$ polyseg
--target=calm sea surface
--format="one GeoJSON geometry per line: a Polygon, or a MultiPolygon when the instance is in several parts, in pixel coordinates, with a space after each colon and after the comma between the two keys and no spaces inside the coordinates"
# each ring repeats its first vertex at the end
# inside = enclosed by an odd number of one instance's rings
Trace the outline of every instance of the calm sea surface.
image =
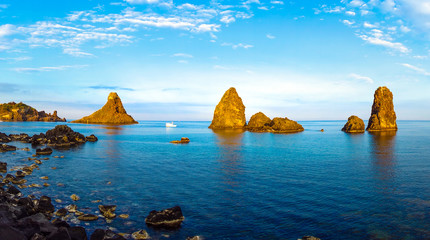
{"type": "MultiPolygon", "coordinates": [[[[90,229],[112,227],[117,231],[130,233],[144,228],[155,239],[184,239],[188,236],[200,235],[207,239],[296,239],[305,235],[312,235],[325,239],[430,239],[430,121],[398,121],[399,131],[395,134],[372,135],[368,133],[355,135],[347,134],[340,131],[345,121],[307,121],[299,122],[306,128],[305,132],[294,134],[284,134],[214,131],[207,128],[210,122],[176,122],[177,128],[166,129],[163,122],[144,121],[139,124],[121,127],[77,124],[67,124],[74,130],[86,135],[95,134],[100,140],[95,143],[88,143],[70,150],[55,150],[49,161],[44,161],[39,170],[26,177],[30,183],[50,183],[51,187],[22,189],[26,194],[33,193],[37,196],[46,195],[64,202],[53,204],[58,208],[71,204],[70,195],[75,193],[82,198],[76,203],[82,212],[96,213],[98,204],[91,201],[102,200],[102,204],[117,204],[117,214],[126,213],[131,215],[129,219],[115,219],[111,224],[102,219],[88,223],[80,223],[90,229]],[[159,231],[146,227],[144,220],[151,210],[160,210],[180,205],[186,220],[178,231],[159,231]],[[192,142],[186,145],[175,145],[168,142],[188,136],[192,142]],[[40,176],[48,176],[50,180],[40,180],[40,176]],[[62,154],[64,158],[52,158],[62,154]],[[56,185],[63,182],[62,188],[56,185]]],[[[21,123],[1,122],[0,131],[8,134],[24,132],[30,134],[46,132],[58,123],[25,122],[21,123]]],[[[10,167],[33,163],[26,159],[33,153],[33,152],[0,153],[0,161],[6,161],[10,167]]],[[[28,144],[11,142],[18,147],[32,147],[28,144]]]]}

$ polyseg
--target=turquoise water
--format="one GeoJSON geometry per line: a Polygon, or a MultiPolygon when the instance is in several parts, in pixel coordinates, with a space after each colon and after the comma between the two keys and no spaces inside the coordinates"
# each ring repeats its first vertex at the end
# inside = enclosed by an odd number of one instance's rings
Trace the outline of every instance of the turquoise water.
{"type": "MultiPolygon", "coordinates": [[[[300,122],[306,130],[296,134],[284,134],[214,131],[207,128],[210,122],[176,122],[177,128],[166,129],[163,122],[144,121],[139,124],[121,127],[77,124],[67,124],[74,130],[86,135],[95,134],[100,140],[95,143],[89,143],[70,150],[54,150],[53,156],[63,154],[64,158],[52,158],[41,165],[39,170],[26,177],[31,183],[49,182],[51,187],[23,189],[24,193],[33,193],[38,196],[47,195],[63,201],[54,205],[58,208],[71,204],[70,195],[75,193],[82,198],[76,203],[83,212],[96,213],[98,204],[91,201],[102,200],[102,204],[117,204],[117,214],[126,213],[131,215],[129,219],[116,219],[108,224],[103,218],[91,223],[80,223],[90,229],[111,227],[117,231],[130,233],[143,228],[155,239],[184,239],[188,236],[200,235],[207,239],[296,239],[305,235],[312,235],[325,239],[430,239],[430,121],[398,121],[399,131],[395,134],[372,135],[368,133],[352,135],[341,132],[344,121],[308,121],[300,122]],[[151,210],[161,210],[175,205],[181,206],[185,217],[182,227],[175,231],[154,230],[145,226],[144,219],[151,210]],[[186,145],[175,145],[168,142],[188,136],[192,142],[186,145]],[[40,180],[39,176],[48,176],[50,180],[40,180]]],[[[17,123],[1,122],[0,131],[8,134],[24,132],[30,134],[45,132],[58,124],[33,122],[17,123]]],[[[27,159],[35,149],[31,152],[17,151],[15,156],[10,152],[0,154],[1,161],[6,161],[10,167],[31,163],[27,159]]],[[[17,147],[32,147],[28,144],[13,142],[17,147]]]]}

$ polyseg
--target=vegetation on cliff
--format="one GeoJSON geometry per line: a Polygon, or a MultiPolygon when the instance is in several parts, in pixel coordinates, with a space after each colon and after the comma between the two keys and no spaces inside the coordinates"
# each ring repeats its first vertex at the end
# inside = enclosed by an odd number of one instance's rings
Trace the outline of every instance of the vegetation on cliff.
{"type": "Polygon", "coordinates": [[[34,108],[21,102],[20,103],[10,102],[4,104],[0,104],[0,120],[5,121],[33,121],[56,122],[64,122],[67,120],[64,118],[59,118],[55,110],[53,114],[47,113],[44,111],[38,111],[34,108]]]}

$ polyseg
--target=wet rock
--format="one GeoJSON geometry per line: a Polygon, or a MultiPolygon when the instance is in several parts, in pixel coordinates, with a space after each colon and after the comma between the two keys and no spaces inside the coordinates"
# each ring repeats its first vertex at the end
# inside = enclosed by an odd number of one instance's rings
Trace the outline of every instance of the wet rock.
{"type": "Polygon", "coordinates": [[[3,240],[27,240],[27,238],[24,234],[12,227],[5,224],[0,224],[0,239],[3,240]]]}
{"type": "Polygon", "coordinates": [[[80,197],[75,194],[73,194],[69,197],[74,201],[76,201],[80,200],[80,197]]]}
{"type": "Polygon", "coordinates": [[[53,151],[52,149],[48,147],[49,148],[46,148],[36,149],[36,155],[50,155],[54,152],[53,151]]]}
{"type": "Polygon", "coordinates": [[[373,101],[371,116],[368,123],[367,131],[397,131],[396,116],[394,109],[393,99],[393,95],[391,91],[386,87],[380,87],[375,91],[374,98],[374,103],[373,101]]]}
{"type": "Polygon", "coordinates": [[[133,124],[138,123],[129,115],[128,115],[122,104],[121,100],[116,92],[111,92],[108,97],[107,103],[100,109],[92,114],[81,119],[71,122],[74,123],[80,123],[89,124],[87,123],[96,124],[133,124]]]}
{"type": "Polygon", "coordinates": [[[139,230],[139,231],[132,233],[132,238],[135,239],[139,240],[150,239],[150,237],[146,230],[139,230]]]}
{"type": "Polygon", "coordinates": [[[190,142],[190,139],[186,137],[182,137],[181,140],[175,140],[170,142],[170,143],[179,144],[186,144],[190,142]]]}
{"type": "Polygon", "coordinates": [[[305,236],[300,239],[302,240],[321,240],[321,239],[316,237],[310,236],[305,236]]]}
{"type": "Polygon", "coordinates": [[[47,176],[43,176],[39,178],[43,180],[48,180],[50,178],[47,176]]]}
{"type": "Polygon", "coordinates": [[[16,177],[21,178],[26,176],[27,175],[23,172],[19,170],[15,173],[16,177]]]}
{"type": "Polygon", "coordinates": [[[77,205],[73,204],[69,205],[65,207],[68,211],[68,212],[73,213],[75,213],[77,210],[77,205]]]}
{"type": "Polygon", "coordinates": [[[125,238],[121,236],[120,235],[115,233],[110,230],[108,230],[96,229],[93,233],[90,238],[90,240],[125,240],[125,238]]]}
{"type": "Polygon", "coordinates": [[[21,192],[17,189],[17,188],[13,186],[9,186],[9,187],[6,192],[10,194],[17,195],[21,192]]]}
{"type": "Polygon", "coordinates": [[[341,130],[347,133],[364,133],[365,131],[365,125],[363,120],[358,117],[353,115],[349,117],[347,122],[341,130]]]}
{"type": "Polygon", "coordinates": [[[202,239],[198,236],[193,236],[195,237],[187,237],[186,240],[200,240],[202,239]]]}
{"type": "Polygon", "coordinates": [[[0,131],[0,143],[8,143],[12,141],[12,140],[9,136],[4,133],[1,133],[0,131]]]}
{"type": "Polygon", "coordinates": [[[180,206],[176,206],[174,207],[159,211],[154,211],[156,210],[151,211],[145,220],[146,224],[150,226],[164,228],[176,228],[180,227],[181,224],[184,219],[180,206]]]}
{"type": "Polygon", "coordinates": [[[41,213],[43,213],[48,216],[51,216],[55,209],[52,203],[51,202],[51,198],[46,196],[42,196],[39,200],[37,207],[37,211],[38,211],[41,213]]]}
{"type": "Polygon", "coordinates": [[[122,219],[126,219],[130,217],[129,216],[128,214],[121,214],[117,216],[122,219]]]}
{"type": "Polygon", "coordinates": [[[90,142],[94,142],[98,141],[98,138],[93,134],[89,135],[91,136],[86,136],[86,141],[90,142]]]}
{"type": "Polygon", "coordinates": [[[75,226],[68,229],[69,233],[70,236],[72,240],[87,240],[87,235],[85,229],[85,228],[79,226],[75,226]]]}
{"type": "Polygon", "coordinates": [[[68,229],[64,227],[61,227],[57,229],[58,230],[54,232],[47,236],[46,240],[71,240],[71,238],[69,234],[68,229]]]}
{"type": "Polygon", "coordinates": [[[236,129],[245,127],[246,123],[245,112],[245,107],[235,88],[232,87],[225,92],[222,98],[218,104],[215,109],[213,118],[212,122],[208,128],[215,129],[236,129]]]}
{"type": "Polygon", "coordinates": [[[0,147],[0,152],[16,151],[16,147],[14,146],[3,144],[1,144],[0,147]]]}
{"type": "Polygon", "coordinates": [[[99,205],[98,207],[100,211],[100,212],[105,218],[112,219],[116,217],[116,214],[114,213],[116,209],[116,205],[99,205]]]}
{"type": "Polygon", "coordinates": [[[30,240],[46,240],[46,237],[44,235],[37,233],[35,233],[31,238],[30,240]]]}
{"type": "Polygon", "coordinates": [[[82,221],[93,221],[98,219],[98,216],[91,214],[85,214],[78,216],[78,219],[82,221]]]}
{"type": "Polygon", "coordinates": [[[28,135],[29,134],[22,133],[20,134],[10,134],[9,136],[13,142],[14,141],[28,142],[30,138],[28,135]]]}
{"type": "Polygon", "coordinates": [[[60,209],[55,212],[55,215],[61,217],[66,216],[68,212],[67,209],[63,208],[60,209]]]}
{"type": "Polygon", "coordinates": [[[7,171],[7,163],[3,162],[0,162],[0,173],[6,173],[7,171]]]}

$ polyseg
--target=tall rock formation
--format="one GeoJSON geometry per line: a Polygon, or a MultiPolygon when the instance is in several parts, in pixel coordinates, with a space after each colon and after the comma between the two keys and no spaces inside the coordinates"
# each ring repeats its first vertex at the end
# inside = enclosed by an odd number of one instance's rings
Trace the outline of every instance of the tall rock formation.
{"type": "Polygon", "coordinates": [[[133,124],[138,123],[129,115],[128,115],[122,104],[121,100],[116,92],[111,92],[108,97],[107,103],[100,109],[89,116],[83,118],[78,120],[72,121],[72,123],[78,123],[99,124],[133,124]]]}
{"type": "Polygon", "coordinates": [[[360,118],[356,116],[353,115],[349,117],[347,122],[341,130],[347,133],[364,133],[365,131],[365,126],[364,121],[360,118]]]}
{"type": "Polygon", "coordinates": [[[393,95],[391,91],[386,87],[379,87],[375,92],[374,96],[374,100],[372,108],[371,116],[368,123],[367,131],[397,131],[396,116],[394,109],[393,100],[393,95]]]}
{"type": "Polygon", "coordinates": [[[264,132],[287,133],[292,133],[304,131],[303,127],[295,121],[291,120],[287,118],[281,118],[277,117],[272,120],[263,113],[260,112],[253,115],[250,120],[247,126],[246,125],[246,130],[253,132],[264,132]]]}
{"type": "Polygon", "coordinates": [[[214,116],[211,124],[208,128],[215,129],[237,129],[245,127],[246,123],[245,111],[245,107],[235,88],[232,87],[226,91],[221,100],[216,107],[214,112],[214,116]]]}
{"type": "Polygon", "coordinates": [[[55,110],[53,114],[47,113],[44,111],[37,111],[36,109],[21,102],[20,103],[10,102],[4,104],[0,104],[0,120],[5,121],[33,121],[56,122],[64,122],[67,120],[64,118],[59,118],[55,110]]]}

